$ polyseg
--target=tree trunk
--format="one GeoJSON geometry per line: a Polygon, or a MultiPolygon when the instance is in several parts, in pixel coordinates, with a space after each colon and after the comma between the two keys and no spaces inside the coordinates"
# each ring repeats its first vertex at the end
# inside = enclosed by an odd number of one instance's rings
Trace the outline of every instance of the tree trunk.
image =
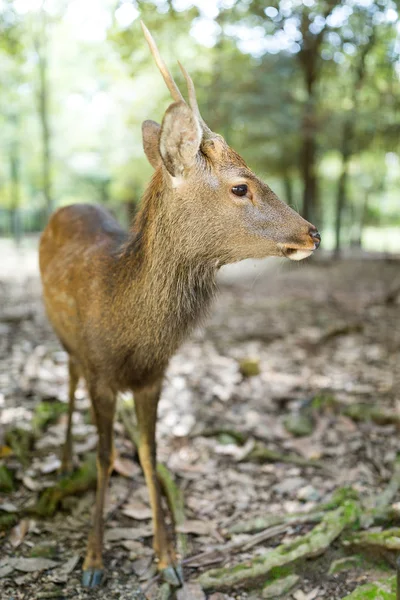
{"type": "Polygon", "coordinates": [[[47,43],[46,16],[43,5],[40,14],[40,30],[34,42],[38,60],[38,108],[42,139],[42,181],[43,193],[45,201],[45,211],[48,218],[53,210],[52,186],[51,175],[51,132],[49,118],[49,96],[48,73],[47,43]]]}
{"type": "Polygon", "coordinates": [[[304,76],[307,95],[307,99],[304,108],[301,132],[302,140],[301,149],[300,164],[303,183],[303,200],[302,213],[305,219],[315,224],[320,220],[320,212],[318,204],[318,192],[316,162],[317,153],[316,130],[317,117],[316,110],[315,84],[319,74],[319,69],[317,66],[317,59],[315,55],[318,46],[312,50],[308,49],[302,52],[301,62],[304,76]]]}
{"type": "Polygon", "coordinates": [[[343,127],[341,149],[341,158],[342,162],[341,173],[338,181],[336,205],[335,234],[335,252],[336,256],[340,256],[341,244],[341,237],[344,211],[347,203],[347,194],[348,172],[351,153],[351,143],[354,132],[353,127],[352,115],[346,119],[343,127]]]}
{"type": "Polygon", "coordinates": [[[319,214],[317,196],[316,158],[316,143],[313,132],[311,135],[304,131],[303,136],[301,160],[301,169],[303,181],[303,215],[305,219],[311,222],[319,220],[319,214]]]}
{"type": "Polygon", "coordinates": [[[368,211],[370,195],[370,191],[369,190],[365,190],[364,200],[363,203],[359,225],[358,240],[358,244],[361,249],[362,246],[362,241],[364,229],[367,223],[368,211]]]}
{"type": "Polygon", "coordinates": [[[16,245],[20,244],[22,234],[19,210],[20,210],[20,160],[18,134],[18,124],[16,116],[12,118],[14,126],[14,138],[10,148],[10,171],[11,191],[10,214],[10,230],[12,233],[16,245]]]}
{"type": "Polygon", "coordinates": [[[335,229],[335,252],[336,256],[340,256],[341,244],[341,237],[344,208],[346,204],[347,197],[346,193],[347,191],[348,169],[348,164],[347,160],[343,155],[342,160],[342,170],[339,178],[337,192],[336,210],[335,229]]]}

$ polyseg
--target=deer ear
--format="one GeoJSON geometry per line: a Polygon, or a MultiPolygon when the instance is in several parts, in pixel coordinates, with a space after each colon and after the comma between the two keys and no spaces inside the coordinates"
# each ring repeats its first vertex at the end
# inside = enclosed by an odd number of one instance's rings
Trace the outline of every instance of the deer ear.
{"type": "Polygon", "coordinates": [[[202,131],[198,120],[191,109],[184,102],[179,102],[171,104],[166,112],[162,123],[159,146],[160,154],[164,164],[169,173],[174,177],[178,177],[183,175],[184,171],[193,165],[200,146],[202,135],[202,131]]]}
{"type": "Polygon", "coordinates": [[[161,126],[157,123],[151,120],[145,120],[142,125],[142,131],[143,145],[144,151],[150,163],[155,170],[161,163],[161,158],[159,150],[159,145],[161,126]]]}

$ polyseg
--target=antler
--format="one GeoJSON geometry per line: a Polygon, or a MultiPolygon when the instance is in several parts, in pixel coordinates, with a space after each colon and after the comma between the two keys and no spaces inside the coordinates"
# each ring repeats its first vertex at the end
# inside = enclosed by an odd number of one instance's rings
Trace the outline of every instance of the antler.
{"type": "Polygon", "coordinates": [[[156,63],[173,98],[177,102],[184,102],[184,99],[180,91],[167,67],[162,59],[157,46],[150,32],[142,21],[141,22],[142,29],[156,63]]]}
{"type": "Polygon", "coordinates": [[[200,113],[197,100],[196,95],[195,87],[192,79],[188,73],[183,65],[178,61],[179,66],[185,78],[187,84],[189,100],[190,106],[192,110],[197,117],[204,131],[209,131],[208,127],[205,123],[200,113]]]}
{"type": "MultiPolygon", "coordinates": [[[[170,92],[174,100],[178,102],[184,102],[184,99],[178,87],[160,55],[158,48],[151,34],[143,22],[141,20],[141,25],[146,39],[149,45],[152,54],[170,92]]],[[[196,116],[203,130],[207,134],[210,130],[203,120],[200,113],[197,101],[194,84],[190,76],[182,64],[178,61],[181,70],[185,78],[187,86],[190,106],[193,112],[196,116]]]]}

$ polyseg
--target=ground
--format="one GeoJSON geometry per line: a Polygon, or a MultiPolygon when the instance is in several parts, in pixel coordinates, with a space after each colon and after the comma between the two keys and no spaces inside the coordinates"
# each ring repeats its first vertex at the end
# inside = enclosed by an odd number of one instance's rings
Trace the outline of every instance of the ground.
{"type": "MultiPolygon", "coordinates": [[[[230,584],[229,574],[243,571],[228,568],[239,563],[249,567],[282,544],[313,531],[315,523],[298,518],[298,513],[340,511],[353,501],[358,507],[342,536],[341,529],[323,546],[290,562],[290,572],[296,583],[282,598],[340,600],[364,582],[389,578],[394,572],[393,550],[400,549],[399,540],[385,547],[351,541],[353,528],[377,531],[396,522],[399,498],[395,464],[399,446],[397,431],[400,421],[400,375],[399,260],[368,257],[335,261],[323,256],[300,264],[269,260],[259,268],[248,262],[221,277],[220,292],[209,317],[171,361],[159,410],[159,461],[165,464],[184,497],[185,519],[180,528],[180,549],[186,543],[185,580],[193,585],[177,595],[178,600],[210,598],[214,600],[272,597],[263,588],[276,570],[230,584]],[[226,566],[227,584],[206,586],[205,571],[226,566]],[[364,518],[380,504],[392,512],[390,522],[364,518]],[[349,555],[353,559],[338,573],[328,574],[333,561],[349,555]],[[264,519],[261,526],[245,525],[256,516],[264,519]],[[349,501],[331,503],[338,491],[349,501]]],[[[65,428],[67,385],[66,358],[46,320],[40,298],[40,287],[33,254],[13,254],[0,272],[0,403],[2,411],[0,518],[2,522],[0,573],[1,599],[78,598],[167,598],[169,592],[154,577],[148,497],[133,443],[124,426],[131,415],[131,398],[121,398],[122,408],[115,429],[118,457],[111,483],[107,512],[105,555],[107,577],[100,591],[90,592],[80,587],[80,573],[94,500],[93,477],[89,455],[95,450],[96,438],[85,388],[80,387],[74,426],[76,467],[87,465],[71,494],[65,493],[51,510],[43,500],[43,490],[59,485],[57,470],[65,428]]]]}

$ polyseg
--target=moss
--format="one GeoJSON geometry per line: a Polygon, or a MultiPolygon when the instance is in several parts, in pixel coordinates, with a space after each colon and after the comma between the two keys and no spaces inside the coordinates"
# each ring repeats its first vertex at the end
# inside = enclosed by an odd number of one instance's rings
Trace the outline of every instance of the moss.
{"type": "Polygon", "coordinates": [[[338,488],[332,495],[331,499],[321,507],[321,510],[331,510],[338,507],[344,503],[348,500],[353,501],[359,501],[359,495],[357,491],[350,487],[344,487],[342,488],[338,488]]]}
{"type": "Polygon", "coordinates": [[[348,537],[345,541],[346,544],[361,546],[370,546],[382,548],[389,550],[400,550],[400,528],[392,528],[379,532],[371,532],[367,531],[358,533],[348,537]]]}
{"type": "Polygon", "coordinates": [[[283,544],[261,556],[257,557],[249,562],[226,568],[212,569],[200,575],[199,580],[204,589],[216,588],[220,589],[243,585],[250,581],[269,575],[273,569],[289,565],[299,560],[316,556],[324,552],[335,539],[341,534],[344,529],[350,525],[358,518],[360,511],[359,504],[348,499],[342,506],[333,511],[327,513],[321,522],[310,532],[290,542],[283,544]]]}
{"type": "Polygon", "coordinates": [[[15,525],[18,521],[18,515],[15,513],[0,513],[0,531],[6,531],[15,525]]]}
{"type": "Polygon", "coordinates": [[[396,577],[393,577],[382,581],[364,585],[359,587],[342,600],[396,600],[396,577]]]}
{"type": "Polygon", "coordinates": [[[14,487],[14,483],[12,474],[10,470],[4,465],[0,465],[0,492],[7,493],[9,493],[13,491],[14,487]]]}
{"type": "Polygon", "coordinates": [[[57,401],[52,402],[44,401],[36,406],[32,422],[33,429],[38,432],[43,431],[49,424],[57,422],[60,416],[68,411],[68,405],[64,403],[57,401]]]}
{"type": "Polygon", "coordinates": [[[239,361],[239,369],[241,373],[244,377],[249,377],[256,376],[260,374],[260,366],[258,358],[245,358],[239,361]]]}
{"type": "Polygon", "coordinates": [[[336,574],[341,572],[348,571],[360,567],[364,565],[365,567],[365,560],[362,556],[356,555],[354,556],[344,557],[336,560],[331,563],[329,570],[329,575],[336,574]]]}
{"type": "Polygon", "coordinates": [[[20,460],[23,465],[28,465],[30,452],[33,448],[35,440],[35,435],[31,428],[19,427],[13,427],[6,432],[5,439],[6,444],[11,448],[15,456],[20,460]]]}
{"type": "Polygon", "coordinates": [[[62,479],[54,486],[45,490],[40,497],[38,502],[32,511],[35,514],[44,517],[52,516],[56,511],[62,499],[70,495],[82,493],[95,487],[97,478],[96,459],[94,454],[90,454],[85,462],[80,468],[70,476],[62,479]]]}
{"type": "Polygon", "coordinates": [[[312,416],[304,412],[298,413],[292,413],[286,416],[283,422],[286,430],[293,435],[299,437],[311,435],[313,431],[314,427],[314,422],[312,416]]]}
{"type": "Polygon", "coordinates": [[[244,458],[247,460],[255,460],[261,462],[278,462],[297,465],[303,467],[309,467],[311,466],[315,468],[324,469],[324,465],[319,461],[312,459],[306,459],[297,455],[289,453],[281,453],[277,451],[269,449],[266,445],[261,442],[256,442],[252,451],[244,458]]]}
{"type": "Polygon", "coordinates": [[[53,543],[49,542],[49,543],[38,544],[32,548],[29,556],[32,558],[40,557],[41,558],[47,558],[51,559],[56,557],[57,553],[57,546],[53,543]]]}
{"type": "Polygon", "coordinates": [[[293,574],[273,581],[266,584],[263,588],[260,596],[264,599],[274,599],[287,593],[296,585],[300,578],[297,574],[293,574]]]}
{"type": "Polygon", "coordinates": [[[326,409],[330,410],[334,409],[339,405],[335,398],[331,395],[318,395],[313,398],[311,405],[313,410],[318,412],[322,411],[326,409]]]}

